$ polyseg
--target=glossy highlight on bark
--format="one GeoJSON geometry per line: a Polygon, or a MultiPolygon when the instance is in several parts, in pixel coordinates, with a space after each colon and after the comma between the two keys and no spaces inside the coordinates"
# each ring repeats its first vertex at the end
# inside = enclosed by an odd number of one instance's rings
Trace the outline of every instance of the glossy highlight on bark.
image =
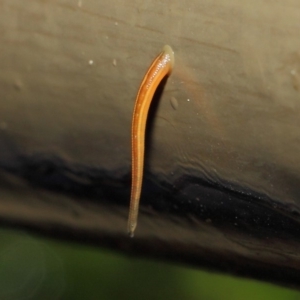
{"type": "Polygon", "coordinates": [[[131,237],[133,237],[137,224],[138,211],[142,185],[144,164],[145,136],[146,123],[149,109],[152,99],[157,88],[160,83],[165,76],[169,75],[172,70],[174,63],[174,52],[170,46],[166,45],[163,50],[152,63],[145,75],[138,91],[135,103],[132,120],[132,179],[131,194],[128,224],[128,232],[131,237]]]}

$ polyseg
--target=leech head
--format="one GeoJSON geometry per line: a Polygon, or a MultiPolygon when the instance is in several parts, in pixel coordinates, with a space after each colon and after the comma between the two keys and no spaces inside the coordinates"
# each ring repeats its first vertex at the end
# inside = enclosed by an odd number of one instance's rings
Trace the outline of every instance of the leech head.
{"type": "Polygon", "coordinates": [[[172,48],[168,45],[165,45],[163,48],[163,52],[169,57],[170,65],[170,72],[172,71],[174,64],[175,60],[174,56],[174,52],[172,48]]]}
{"type": "Polygon", "coordinates": [[[155,79],[156,78],[158,73],[160,73],[162,69],[163,69],[167,70],[165,75],[169,75],[172,71],[174,64],[174,52],[170,46],[169,45],[165,45],[162,50],[162,51],[157,60],[157,62],[154,67],[154,71],[148,79],[146,86],[148,90],[152,87],[152,83],[155,79]]]}

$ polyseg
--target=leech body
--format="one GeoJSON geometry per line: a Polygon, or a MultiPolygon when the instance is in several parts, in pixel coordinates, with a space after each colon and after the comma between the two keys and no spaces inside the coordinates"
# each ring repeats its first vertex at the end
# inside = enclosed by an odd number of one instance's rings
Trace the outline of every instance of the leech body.
{"type": "Polygon", "coordinates": [[[150,105],[155,92],[162,79],[170,73],[173,67],[174,61],[174,52],[170,46],[166,45],[163,50],[152,63],[144,77],[137,94],[132,120],[132,131],[131,135],[132,141],[132,177],[131,194],[128,224],[128,233],[132,238],[134,235],[134,231],[137,225],[137,221],[143,176],[144,163],[145,135],[146,123],[150,105]]]}

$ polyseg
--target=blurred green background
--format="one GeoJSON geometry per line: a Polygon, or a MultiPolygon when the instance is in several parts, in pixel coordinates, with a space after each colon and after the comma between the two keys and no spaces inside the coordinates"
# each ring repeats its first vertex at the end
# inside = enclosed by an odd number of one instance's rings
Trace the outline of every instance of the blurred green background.
{"type": "Polygon", "coordinates": [[[205,272],[157,262],[130,258],[96,248],[74,244],[60,243],[50,240],[35,237],[27,233],[7,230],[0,230],[0,300],[25,299],[85,299],[89,300],[96,299],[106,300],[123,299],[170,299],[174,300],[179,299],[234,299],[265,299],[300,299],[300,292],[264,283],[205,272]]]}

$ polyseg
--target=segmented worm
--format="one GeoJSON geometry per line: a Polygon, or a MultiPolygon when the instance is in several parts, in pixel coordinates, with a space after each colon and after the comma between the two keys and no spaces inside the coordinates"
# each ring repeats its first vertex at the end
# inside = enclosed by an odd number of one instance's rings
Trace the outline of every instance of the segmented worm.
{"type": "Polygon", "coordinates": [[[146,123],[149,109],[152,99],[157,88],[160,83],[165,76],[169,75],[172,70],[174,63],[174,52],[170,46],[166,45],[161,52],[153,62],[146,73],[141,84],[136,97],[132,120],[132,131],[131,135],[132,141],[132,177],[131,194],[128,224],[128,232],[131,237],[133,237],[137,224],[139,206],[143,177],[145,142],[145,135],[146,123]]]}

